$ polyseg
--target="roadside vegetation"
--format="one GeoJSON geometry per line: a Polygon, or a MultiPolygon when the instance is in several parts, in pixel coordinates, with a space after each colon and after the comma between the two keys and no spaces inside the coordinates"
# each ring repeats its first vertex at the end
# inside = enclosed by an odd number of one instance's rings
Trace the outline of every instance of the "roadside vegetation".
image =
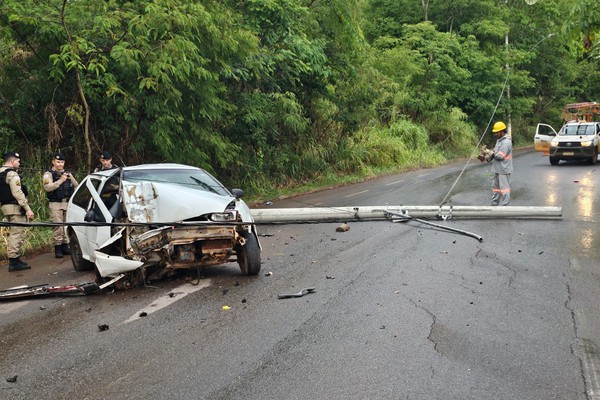
{"type": "MultiPolygon", "coordinates": [[[[537,122],[560,125],[560,109],[567,103],[600,100],[600,3],[595,0],[444,0],[432,2],[425,0],[150,0],[130,1],[4,0],[0,5],[0,151],[19,151],[23,158],[23,178],[32,193],[30,199],[38,221],[49,219],[40,177],[49,164],[50,153],[59,150],[67,155],[67,167],[80,179],[95,166],[98,152],[109,149],[120,166],[151,162],[175,162],[205,167],[230,187],[244,188],[248,198],[259,200],[413,168],[432,166],[470,155],[492,119],[510,121],[515,145],[530,144],[537,122]]],[[[28,236],[27,251],[49,243],[50,228],[32,228],[28,236]]],[[[492,135],[485,136],[483,144],[493,145],[492,135]]]]}

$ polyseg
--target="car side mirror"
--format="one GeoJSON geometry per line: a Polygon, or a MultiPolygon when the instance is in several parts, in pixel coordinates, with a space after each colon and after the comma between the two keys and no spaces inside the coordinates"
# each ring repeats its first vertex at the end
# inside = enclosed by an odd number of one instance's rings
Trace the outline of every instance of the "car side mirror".
{"type": "Polygon", "coordinates": [[[235,188],[231,190],[232,195],[237,199],[241,198],[244,194],[243,190],[241,189],[235,188]]]}

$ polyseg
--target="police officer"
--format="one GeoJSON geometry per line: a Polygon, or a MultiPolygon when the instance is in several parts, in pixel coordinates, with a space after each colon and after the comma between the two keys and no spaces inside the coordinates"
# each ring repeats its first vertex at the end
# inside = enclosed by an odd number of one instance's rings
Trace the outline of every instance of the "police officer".
{"type": "Polygon", "coordinates": [[[113,169],[118,168],[118,166],[112,163],[112,155],[109,151],[104,151],[99,155],[100,165],[96,166],[94,170],[94,172],[96,172],[113,169]]]}
{"type": "MultiPolygon", "coordinates": [[[[73,176],[72,174],[64,169],[65,162],[65,158],[62,153],[58,152],[52,156],[52,167],[43,174],[43,184],[49,203],[51,222],[65,222],[68,201],[78,184],[77,180],[73,176]]],[[[53,239],[56,258],[61,258],[65,255],[70,255],[70,252],[66,235],[65,226],[55,226],[53,229],[53,239]]]]}
{"type": "MultiPolygon", "coordinates": [[[[18,172],[20,165],[20,154],[13,152],[8,152],[3,155],[4,163],[0,170],[0,200],[2,212],[9,222],[26,222],[27,218],[34,219],[34,214],[29,205],[27,199],[27,189],[21,182],[18,172]]],[[[24,240],[25,234],[25,227],[19,226],[10,226],[9,233],[7,252],[9,259],[9,266],[8,268],[10,272],[24,270],[31,268],[28,264],[20,260],[20,250],[24,240]]]]}

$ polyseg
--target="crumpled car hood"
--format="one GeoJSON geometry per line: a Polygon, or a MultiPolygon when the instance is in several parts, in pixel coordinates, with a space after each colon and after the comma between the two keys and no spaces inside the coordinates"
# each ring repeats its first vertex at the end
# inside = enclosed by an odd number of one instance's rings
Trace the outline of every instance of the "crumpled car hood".
{"type": "Polygon", "coordinates": [[[236,199],[233,197],[225,196],[201,190],[188,188],[178,185],[160,182],[123,182],[124,203],[130,222],[175,222],[197,217],[206,213],[223,211],[230,202],[236,199]]]}

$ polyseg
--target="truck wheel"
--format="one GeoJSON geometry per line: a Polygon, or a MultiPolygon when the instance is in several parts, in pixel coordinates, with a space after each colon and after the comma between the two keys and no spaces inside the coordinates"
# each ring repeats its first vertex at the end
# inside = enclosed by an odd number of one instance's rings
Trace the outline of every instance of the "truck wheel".
{"type": "Polygon", "coordinates": [[[552,157],[549,157],[550,163],[552,165],[558,165],[560,160],[560,159],[552,157]]]}
{"type": "Polygon", "coordinates": [[[249,232],[242,235],[246,240],[245,245],[237,247],[237,260],[243,275],[256,275],[260,272],[261,266],[260,248],[256,237],[253,233],[249,232]]]}
{"type": "Polygon", "coordinates": [[[590,160],[590,163],[593,165],[597,164],[598,158],[598,151],[597,148],[594,152],[594,154],[590,160]]]}
{"type": "Polygon", "coordinates": [[[83,258],[82,254],[82,250],[75,233],[71,231],[69,234],[70,242],[71,257],[74,270],[77,271],[84,271],[93,269],[95,265],[91,262],[83,258]]]}

